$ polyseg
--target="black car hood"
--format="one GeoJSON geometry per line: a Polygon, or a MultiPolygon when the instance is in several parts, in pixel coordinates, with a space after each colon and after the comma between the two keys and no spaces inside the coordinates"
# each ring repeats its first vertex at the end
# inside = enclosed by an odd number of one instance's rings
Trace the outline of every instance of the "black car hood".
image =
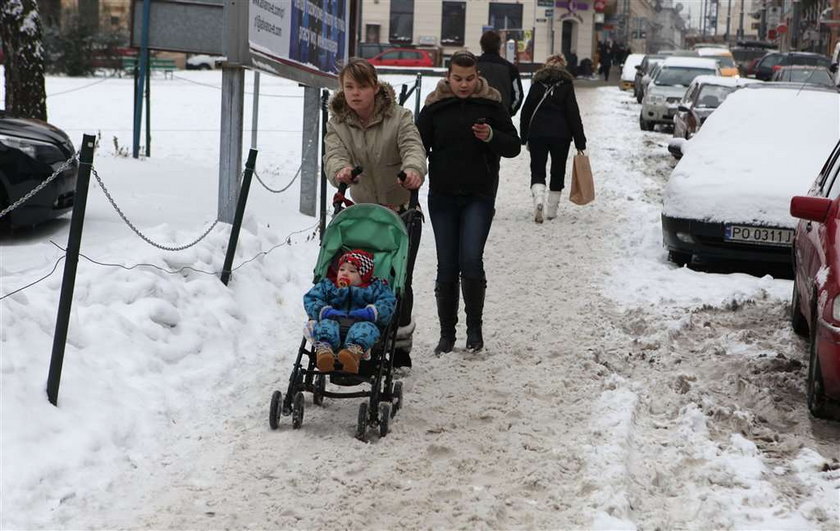
{"type": "Polygon", "coordinates": [[[68,136],[63,131],[52,125],[36,119],[14,117],[5,111],[0,110],[0,134],[20,138],[52,143],[61,149],[68,156],[74,152],[72,143],[68,136]]]}

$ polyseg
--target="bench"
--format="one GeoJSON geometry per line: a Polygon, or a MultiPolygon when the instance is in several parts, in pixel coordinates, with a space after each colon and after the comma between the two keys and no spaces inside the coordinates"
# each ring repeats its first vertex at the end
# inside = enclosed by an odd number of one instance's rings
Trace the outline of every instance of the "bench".
{"type": "MultiPolygon", "coordinates": [[[[148,68],[152,71],[163,71],[165,77],[172,77],[176,67],[175,60],[167,58],[157,58],[153,57],[149,59],[148,68]]],[[[139,68],[139,58],[130,56],[122,57],[122,69],[127,72],[132,72],[137,68],[139,68]]]]}

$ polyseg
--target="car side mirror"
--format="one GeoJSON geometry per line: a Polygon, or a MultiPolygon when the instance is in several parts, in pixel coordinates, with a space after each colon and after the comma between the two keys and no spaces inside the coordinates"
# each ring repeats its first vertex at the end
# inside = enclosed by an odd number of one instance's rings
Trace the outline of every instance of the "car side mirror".
{"type": "Polygon", "coordinates": [[[805,196],[796,196],[791,199],[790,208],[790,212],[793,217],[801,219],[823,223],[827,218],[830,207],[831,208],[833,201],[829,199],[821,197],[805,196]]]}
{"type": "Polygon", "coordinates": [[[634,68],[636,69],[634,70],[641,71],[641,65],[636,65],[634,68]]]}
{"type": "Polygon", "coordinates": [[[687,106],[683,105],[679,105],[676,109],[680,112],[689,113],[690,111],[690,110],[687,106]]]}
{"type": "Polygon", "coordinates": [[[838,63],[834,63],[830,65],[829,69],[831,73],[837,73],[838,69],[838,63]]]}
{"type": "Polygon", "coordinates": [[[672,154],[677,160],[681,159],[684,154],[683,151],[683,147],[687,140],[680,138],[672,138],[669,142],[667,148],[670,154],[672,154]]]}

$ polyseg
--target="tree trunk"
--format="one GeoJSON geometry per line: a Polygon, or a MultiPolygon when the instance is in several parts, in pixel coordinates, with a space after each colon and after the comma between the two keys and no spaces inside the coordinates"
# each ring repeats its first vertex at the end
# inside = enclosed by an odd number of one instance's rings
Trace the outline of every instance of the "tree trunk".
{"type": "Polygon", "coordinates": [[[46,100],[44,76],[44,63],[42,39],[42,26],[36,0],[0,0],[0,30],[5,58],[5,109],[11,113],[20,116],[40,119],[46,121],[46,100]]]}

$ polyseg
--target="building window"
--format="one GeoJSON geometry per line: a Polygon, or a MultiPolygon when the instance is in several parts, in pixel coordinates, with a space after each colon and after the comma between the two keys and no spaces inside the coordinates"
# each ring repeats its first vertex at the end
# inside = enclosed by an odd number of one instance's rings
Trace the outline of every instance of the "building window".
{"type": "Polygon", "coordinates": [[[397,44],[405,44],[413,42],[413,28],[414,0],[392,0],[390,6],[390,31],[389,42],[397,44]]]}
{"type": "Polygon", "coordinates": [[[365,37],[365,43],[380,43],[380,32],[381,26],[378,24],[366,24],[365,37]]]}
{"type": "Polygon", "coordinates": [[[441,39],[440,44],[450,46],[462,46],[464,43],[466,3],[454,1],[443,1],[442,6],[441,39]]]}
{"type": "Polygon", "coordinates": [[[495,3],[489,4],[489,25],[498,30],[509,29],[521,29],[523,17],[523,4],[495,3]]]}

